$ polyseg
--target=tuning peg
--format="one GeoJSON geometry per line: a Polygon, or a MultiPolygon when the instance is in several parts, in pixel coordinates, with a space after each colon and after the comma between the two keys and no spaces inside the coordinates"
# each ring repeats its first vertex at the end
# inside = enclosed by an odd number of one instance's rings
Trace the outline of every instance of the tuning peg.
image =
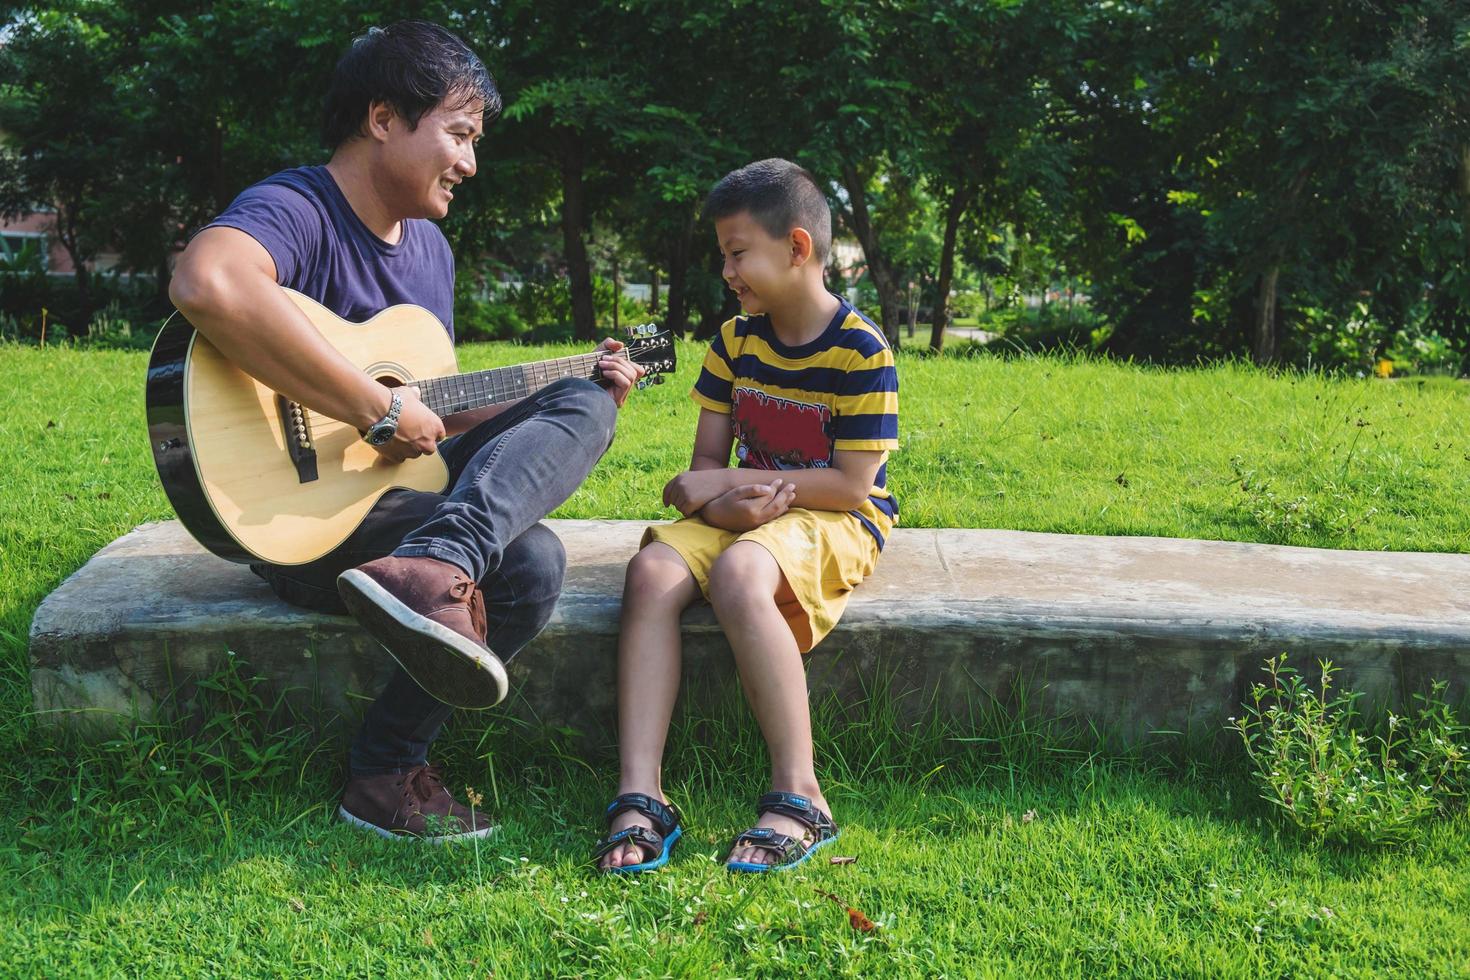
{"type": "Polygon", "coordinates": [[[658,385],[662,385],[666,380],[664,375],[660,374],[653,378],[653,384],[658,385]]]}

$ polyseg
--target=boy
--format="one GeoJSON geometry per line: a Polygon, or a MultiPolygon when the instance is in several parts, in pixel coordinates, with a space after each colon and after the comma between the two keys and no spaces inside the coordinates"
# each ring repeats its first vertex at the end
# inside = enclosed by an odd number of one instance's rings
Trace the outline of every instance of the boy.
{"type": "Polygon", "coordinates": [[[710,600],[733,649],[741,681],[771,753],[771,791],[758,800],[758,825],[736,837],[727,860],[729,870],[760,872],[793,868],[838,834],[816,778],[802,654],[811,650],[837,623],[849,592],[871,572],[897,516],[897,504],[886,488],[886,454],[897,447],[897,380],[893,356],[880,330],[823,285],[823,270],[831,242],[831,215],[821,188],[807,171],[785,160],[769,159],[736,170],[717,183],[706,203],[724,259],[723,276],[747,313],[726,323],[712,343],[692,396],[701,407],[690,469],[667,483],[663,496],[685,519],[650,528],[627,571],[621,631],[618,689],[621,760],[619,795],[607,809],[609,833],[596,847],[601,869],[624,872],[662,867],[683,828],[661,792],[661,758],[680,673],[680,612],[702,594],[710,600]],[[728,467],[732,443],[740,464],[728,467]]]}

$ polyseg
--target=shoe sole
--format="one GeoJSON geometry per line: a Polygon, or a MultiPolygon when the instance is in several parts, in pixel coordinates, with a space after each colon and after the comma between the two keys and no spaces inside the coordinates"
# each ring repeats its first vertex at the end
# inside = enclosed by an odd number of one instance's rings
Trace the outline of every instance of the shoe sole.
{"type": "Polygon", "coordinates": [[[351,614],[393,657],[427,693],[450,706],[482,711],[500,703],[508,692],[508,679],[503,663],[491,651],[460,634],[414,611],[365,573],[353,568],[338,576],[338,591],[351,614]]]}
{"type": "Polygon", "coordinates": [[[605,868],[601,869],[605,874],[639,874],[649,872],[663,868],[670,862],[674,846],[682,837],[682,828],[676,826],[669,836],[665,839],[663,848],[659,856],[649,861],[634,865],[605,868]]]}
{"type": "Polygon", "coordinates": [[[794,861],[778,865],[765,865],[748,862],[727,862],[725,866],[728,872],[743,874],[752,873],[767,873],[780,872],[792,869],[804,863],[811,858],[816,851],[826,845],[838,839],[839,833],[814,844],[799,858],[794,861]]]}
{"type": "Polygon", "coordinates": [[[429,836],[417,835],[407,832],[394,832],[367,821],[352,814],[343,807],[339,806],[338,815],[342,821],[357,828],[371,832],[386,839],[410,842],[442,844],[453,841],[486,837],[496,832],[499,828],[494,825],[450,835],[429,836]]]}

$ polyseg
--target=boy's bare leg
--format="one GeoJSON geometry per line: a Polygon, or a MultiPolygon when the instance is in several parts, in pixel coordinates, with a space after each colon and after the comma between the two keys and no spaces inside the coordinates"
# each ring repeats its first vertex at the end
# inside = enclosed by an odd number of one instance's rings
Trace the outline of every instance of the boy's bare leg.
{"type": "MultiPolygon", "coordinates": [[[[815,776],[806,676],[797,643],[777,604],[795,599],[782,571],[770,552],[754,542],[736,542],[716,561],[711,573],[711,602],[733,650],[745,693],[762,731],[772,762],[771,790],[801,794],[822,810],[831,813],[815,776]]],[[[756,824],[800,840],[810,832],[805,825],[789,817],[767,813],[756,824]]],[[[730,861],[771,863],[770,853],[753,846],[730,853],[730,861]]]]}
{"type": "MultiPolygon", "coordinates": [[[[661,788],[661,762],[680,677],[681,655],[679,621],[682,610],[700,597],[698,586],[686,563],[671,546],[655,542],[640,551],[629,564],[625,581],[619,642],[618,695],[620,774],[618,793],[643,793],[667,803],[661,788]]],[[[644,863],[647,855],[631,843],[602,857],[601,867],[607,868],[644,863]]],[[[636,824],[652,828],[652,822],[641,813],[626,811],[610,822],[609,834],[636,824]]]]}

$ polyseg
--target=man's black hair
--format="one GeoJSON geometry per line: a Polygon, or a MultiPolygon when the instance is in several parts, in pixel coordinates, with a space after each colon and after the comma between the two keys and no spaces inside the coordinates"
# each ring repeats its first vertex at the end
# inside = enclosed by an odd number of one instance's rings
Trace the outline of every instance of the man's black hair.
{"type": "Polygon", "coordinates": [[[771,237],[784,238],[796,227],[804,228],[812,238],[814,257],[824,266],[831,247],[831,214],[827,200],[813,175],[795,163],[779,158],[771,158],[752,163],[729,173],[716,184],[704,203],[704,216],[713,222],[746,211],[771,237]]]}
{"type": "Polygon", "coordinates": [[[414,129],[425,114],[447,99],[454,110],[482,100],[487,125],[502,109],[502,100],[492,76],[472,50],[462,40],[438,25],[421,21],[402,21],[383,28],[372,28],[355,39],[336,66],[324,104],[322,137],[331,150],[363,133],[370,104],[380,101],[388,103],[414,129]]]}

